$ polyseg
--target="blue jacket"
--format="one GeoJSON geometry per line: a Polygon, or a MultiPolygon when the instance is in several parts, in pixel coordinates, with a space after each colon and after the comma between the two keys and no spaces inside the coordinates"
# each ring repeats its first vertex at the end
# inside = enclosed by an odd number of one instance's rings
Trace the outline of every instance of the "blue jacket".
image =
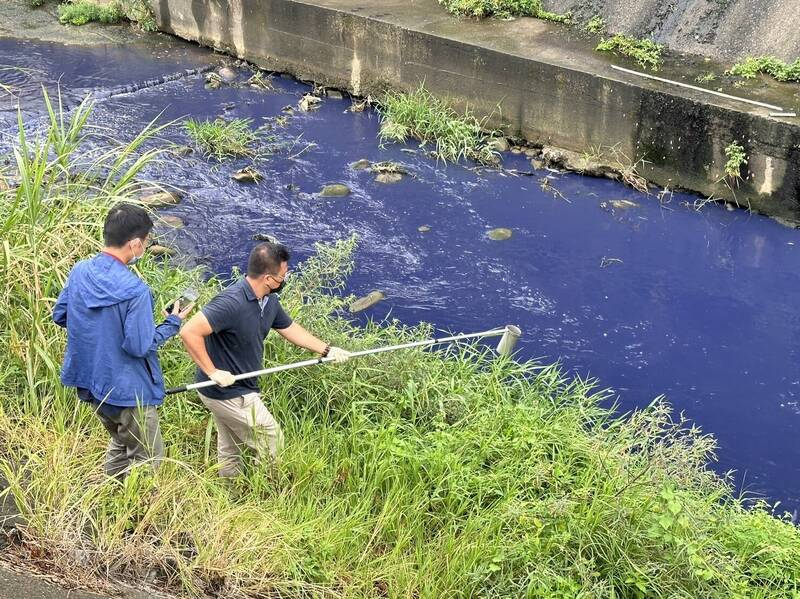
{"type": "Polygon", "coordinates": [[[60,379],[64,385],[89,390],[96,400],[115,406],[158,405],[162,403],[165,393],[161,369],[156,353],[157,348],[179,331],[180,319],[172,314],[161,324],[155,327],[153,315],[153,300],[148,286],[123,263],[110,255],[101,253],[74,266],[54,308],[53,319],[59,325],[67,328],[67,345],[60,379]]]}

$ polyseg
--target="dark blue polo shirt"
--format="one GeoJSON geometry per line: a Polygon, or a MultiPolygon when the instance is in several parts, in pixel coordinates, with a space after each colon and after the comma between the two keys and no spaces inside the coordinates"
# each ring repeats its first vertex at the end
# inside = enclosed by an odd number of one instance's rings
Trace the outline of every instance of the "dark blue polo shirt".
{"type": "MultiPolygon", "coordinates": [[[[205,338],[206,349],[216,368],[229,371],[234,375],[264,369],[263,356],[264,340],[271,329],[286,329],[292,324],[292,320],[281,306],[278,295],[270,294],[259,301],[246,279],[242,279],[227,288],[201,309],[210,324],[213,333],[205,338]]],[[[237,381],[233,386],[222,388],[215,385],[199,390],[203,395],[213,399],[229,399],[259,390],[257,377],[237,381]]],[[[200,382],[208,380],[207,376],[198,368],[196,380],[200,382]]]]}

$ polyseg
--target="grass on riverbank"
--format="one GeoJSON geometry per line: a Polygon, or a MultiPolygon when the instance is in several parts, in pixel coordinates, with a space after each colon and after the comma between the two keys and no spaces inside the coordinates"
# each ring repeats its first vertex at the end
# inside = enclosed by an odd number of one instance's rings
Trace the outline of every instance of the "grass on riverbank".
{"type": "Polygon", "coordinates": [[[92,22],[97,22],[105,24],[115,24],[121,22],[124,17],[124,12],[121,5],[117,2],[113,2],[107,5],[100,5],[88,0],[79,0],[74,2],[60,4],[58,8],[59,21],[63,24],[69,24],[77,26],[83,25],[92,22]]]}
{"type": "Polygon", "coordinates": [[[657,71],[663,63],[662,53],[665,46],[656,43],[648,39],[637,39],[621,34],[617,34],[601,41],[596,48],[597,51],[610,52],[614,52],[633,59],[643,68],[657,71]]]}
{"type": "Polygon", "coordinates": [[[215,157],[219,162],[227,158],[247,156],[251,157],[255,155],[255,146],[258,140],[257,134],[251,129],[252,119],[229,119],[217,118],[213,120],[200,121],[193,119],[187,120],[184,124],[185,130],[195,144],[205,155],[215,157]]]}
{"type": "Polygon", "coordinates": [[[435,97],[421,85],[419,88],[409,93],[397,92],[389,92],[380,100],[378,108],[381,118],[380,136],[382,141],[403,142],[411,138],[433,145],[436,157],[444,161],[456,162],[464,158],[484,163],[492,164],[497,161],[497,154],[489,144],[494,133],[485,129],[486,119],[478,120],[468,110],[463,114],[459,114],[446,102],[435,97]]]}
{"type": "Polygon", "coordinates": [[[800,82],[800,58],[796,59],[793,63],[787,63],[773,56],[762,56],[760,57],[749,57],[742,61],[735,64],[726,74],[741,77],[745,79],[753,79],[760,73],[768,75],[781,82],[800,82]]]}
{"type": "Polygon", "coordinates": [[[569,14],[564,15],[546,11],[543,7],[541,0],[438,0],[440,4],[449,12],[455,15],[479,18],[494,16],[501,18],[506,18],[514,16],[528,16],[560,23],[569,23],[571,18],[569,14]]]}
{"type": "MultiPolygon", "coordinates": [[[[730,495],[730,487],[706,469],[714,441],[673,418],[663,401],[623,419],[599,405],[603,398],[586,381],[567,379],[554,368],[496,359],[472,346],[444,353],[413,351],[381,355],[336,366],[299,370],[262,380],[270,410],[283,425],[288,443],[279,468],[248,471],[243,495],[234,501],[214,476],[213,422],[194,396],[169,397],[161,412],[169,460],[154,478],[139,470],[122,485],[97,477],[106,437],[96,421],[57,380],[65,336],[47,315],[71,265],[98,250],[102,219],[109,204],[132,193],[131,181],[155,154],[137,157],[156,129],[150,128],[134,143],[92,153],[81,150],[83,113],[61,126],[56,114],[48,136],[20,139],[17,160],[23,183],[20,189],[0,192],[0,277],[8,283],[0,299],[0,471],[28,525],[18,550],[32,563],[78,580],[93,575],[146,579],[187,594],[227,597],[615,597],[794,598],[800,590],[800,532],[759,506],[747,511],[730,495]],[[93,177],[83,175],[90,155],[93,177]]],[[[337,317],[349,302],[338,294],[351,268],[352,240],[319,247],[282,294],[285,306],[298,321],[330,342],[355,349],[427,337],[427,327],[409,329],[394,323],[357,328],[337,317]]],[[[140,266],[161,307],[191,280],[202,289],[201,303],[219,288],[218,281],[199,282],[197,272],[184,272],[147,259],[140,266]]],[[[190,380],[193,367],[175,340],[160,353],[170,385],[190,380]]],[[[272,337],[265,353],[270,364],[294,361],[303,354],[272,337]]]]}

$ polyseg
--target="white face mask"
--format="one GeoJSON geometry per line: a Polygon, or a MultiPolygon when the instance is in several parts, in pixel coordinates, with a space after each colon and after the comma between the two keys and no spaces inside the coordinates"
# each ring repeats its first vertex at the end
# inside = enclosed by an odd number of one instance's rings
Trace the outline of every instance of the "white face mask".
{"type": "Polygon", "coordinates": [[[139,241],[142,247],[142,251],[141,255],[137,256],[132,246],[131,249],[134,253],[132,258],[131,259],[128,263],[128,265],[133,265],[140,261],[144,255],[145,251],[144,247],[144,243],[140,238],[139,241]]]}

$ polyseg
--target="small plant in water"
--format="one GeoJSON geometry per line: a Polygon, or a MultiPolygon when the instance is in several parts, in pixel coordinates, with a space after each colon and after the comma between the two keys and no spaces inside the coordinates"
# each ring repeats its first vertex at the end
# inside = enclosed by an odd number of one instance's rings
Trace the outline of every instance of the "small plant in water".
{"type": "Polygon", "coordinates": [[[744,147],[734,140],[724,149],[727,160],[724,170],[725,172],[725,178],[732,182],[737,182],[742,179],[741,174],[742,167],[748,163],[748,157],[744,150],[744,147]]]}
{"type": "Polygon", "coordinates": [[[435,145],[435,154],[439,159],[455,162],[463,158],[470,159],[489,164],[497,162],[497,155],[487,144],[493,134],[484,130],[486,119],[477,120],[468,109],[464,114],[457,113],[450,105],[434,96],[422,86],[411,93],[390,92],[383,97],[379,104],[381,119],[380,137],[382,141],[405,142],[409,137],[435,145]]]}
{"type": "Polygon", "coordinates": [[[597,34],[601,34],[606,31],[606,27],[604,19],[600,15],[596,15],[589,20],[583,29],[589,33],[597,34]]]}
{"type": "Polygon", "coordinates": [[[782,82],[800,82],[800,58],[798,58],[792,63],[787,63],[773,56],[763,56],[759,57],[749,57],[733,66],[730,70],[726,71],[726,75],[738,76],[747,79],[753,79],[760,73],[766,74],[782,82]]]}
{"type": "Polygon", "coordinates": [[[596,48],[597,51],[602,51],[615,52],[633,59],[643,68],[655,71],[659,69],[663,62],[662,54],[663,50],[663,45],[654,42],[648,39],[638,39],[620,34],[617,34],[610,38],[602,40],[596,48]]]}
{"type": "Polygon", "coordinates": [[[213,120],[200,121],[193,119],[187,120],[184,125],[185,130],[202,152],[221,161],[228,157],[255,156],[255,145],[259,136],[251,129],[252,119],[236,119],[226,120],[219,117],[213,120]]]}

